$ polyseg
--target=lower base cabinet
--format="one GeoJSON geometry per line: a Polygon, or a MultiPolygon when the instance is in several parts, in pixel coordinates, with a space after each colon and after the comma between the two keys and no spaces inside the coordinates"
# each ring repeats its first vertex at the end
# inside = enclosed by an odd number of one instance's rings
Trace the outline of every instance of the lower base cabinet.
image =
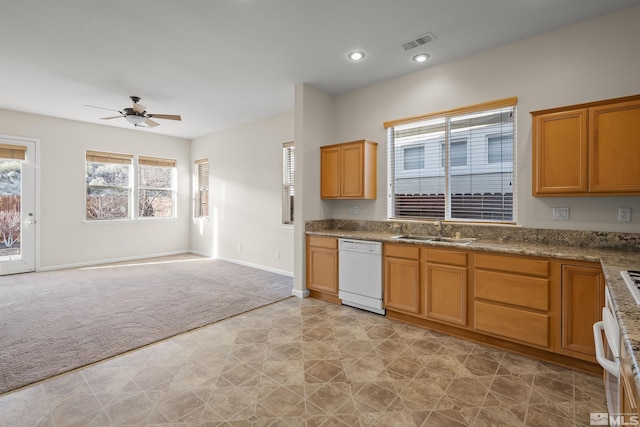
{"type": "Polygon", "coordinates": [[[386,309],[393,310],[423,318],[451,324],[465,326],[467,322],[467,254],[462,252],[426,248],[415,245],[399,244],[384,244],[384,304],[386,309]]]}
{"type": "Polygon", "coordinates": [[[566,260],[455,249],[444,249],[408,244],[385,244],[384,273],[384,300],[387,316],[462,337],[495,345],[563,365],[591,372],[602,372],[596,362],[592,328],[595,322],[600,320],[604,299],[604,280],[602,270],[597,263],[566,260]]]}
{"type": "Polygon", "coordinates": [[[467,265],[467,254],[462,252],[426,248],[424,252],[425,276],[423,281],[424,285],[425,318],[462,326],[467,326],[467,296],[468,292],[467,265]]]}
{"type": "Polygon", "coordinates": [[[416,246],[395,244],[384,244],[384,305],[386,309],[391,309],[414,315],[422,315],[420,292],[420,248],[416,246]]]}
{"type": "Polygon", "coordinates": [[[307,259],[306,272],[306,283],[311,295],[317,298],[339,303],[341,302],[338,296],[338,259],[338,239],[333,237],[315,236],[307,236],[306,261],[307,259]]]}
{"type": "Polygon", "coordinates": [[[578,265],[562,264],[562,329],[561,352],[568,355],[592,361],[595,357],[594,337],[591,326],[601,319],[604,302],[604,291],[605,283],[602,270],[597,267],[578,265]]]}

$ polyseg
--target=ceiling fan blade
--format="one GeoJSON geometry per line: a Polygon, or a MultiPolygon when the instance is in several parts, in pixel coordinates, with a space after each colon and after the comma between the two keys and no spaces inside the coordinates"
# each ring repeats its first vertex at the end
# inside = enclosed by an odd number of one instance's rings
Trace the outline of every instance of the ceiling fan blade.
{"type": "Polygon", "coordinates": [[[106,119],[104,120],[111,119],[112,119],[124,117],[125,116],[119,115],[120,116],[116,116],[104,117],[100,119],[106,119]]]}
{"type": "Polygon", "coordinates": [[[142,113],[146,110],[146,106],[133,102],[133,111],[135,111],[137,113],[142,113]]]}
{"type": "Polygon", "coordinates": [[[85,104],[84,106],[94,108],[107,110],[114,111],[118,112],[122,114],[120,110],[113,109],[102,107],[101,107],[90,105],[85,104]]]}
{"type": "Polygon", "coordinates": [[[160,126],[158,125],[160,124],[148,118],[146,118],[144,122],[146,124],[150,127],[160,126]]]}
{"type": "Polygon", "coordinates": [[[151,117],[159,119],[164,119],[181,121],[181,116],[179,115],[156,114],[155,114],[148,114],[148,117],[151,117]]]}

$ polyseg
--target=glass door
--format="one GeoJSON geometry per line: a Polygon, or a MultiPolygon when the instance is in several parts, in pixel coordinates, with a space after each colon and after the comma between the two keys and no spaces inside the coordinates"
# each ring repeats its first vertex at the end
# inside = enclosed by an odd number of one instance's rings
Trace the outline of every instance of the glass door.
{"type": "Polygon", "coordinates": [[[35,157],[36,153],[34,141],[0,137],[0,275],[35,271],[35,190],[36,186],[35,171],[35,157]]]}

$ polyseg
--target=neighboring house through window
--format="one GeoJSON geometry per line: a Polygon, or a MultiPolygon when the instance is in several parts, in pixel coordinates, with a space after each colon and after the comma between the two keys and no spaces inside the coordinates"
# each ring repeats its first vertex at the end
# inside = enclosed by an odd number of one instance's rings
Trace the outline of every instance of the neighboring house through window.
{"type": "Polygon", "coordinates": [[[516,97],[473,106],[384,123],[388,130],[388,157],[389,197],[388,218],[448,219],[502,222],[514,222],[514,193],[516,173],[514,158],[516,97]]]}
{"type": "Polygon", "coordinates": [[[282,224],[293,224],[294,220],[294,187],[295,165],[295,161],[294,142],[289,142],[284,144],[283,145],[283,170],[282,193],[282,224]]]}

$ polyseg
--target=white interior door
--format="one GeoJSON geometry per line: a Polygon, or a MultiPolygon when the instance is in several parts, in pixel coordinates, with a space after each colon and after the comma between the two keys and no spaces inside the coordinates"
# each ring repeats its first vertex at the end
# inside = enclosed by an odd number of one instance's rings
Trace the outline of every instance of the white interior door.
{"type": "Polygon", "coordinates": [[[0,275],[28,272],[35,270],[36,219],[35,215],[36,175],[36,141],[0,137],[0,275]]]}

